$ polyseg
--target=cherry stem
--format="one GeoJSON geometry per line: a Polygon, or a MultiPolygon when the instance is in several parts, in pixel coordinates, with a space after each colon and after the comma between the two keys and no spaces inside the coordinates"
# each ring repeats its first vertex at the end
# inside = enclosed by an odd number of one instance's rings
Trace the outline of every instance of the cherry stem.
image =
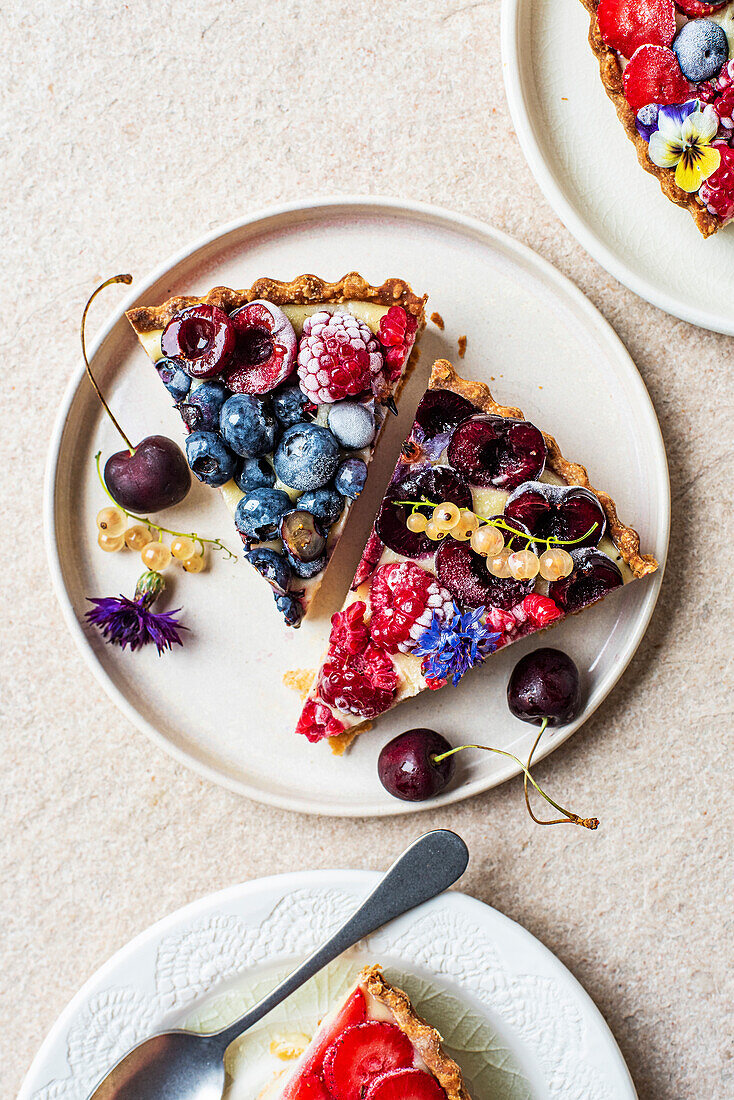
{"type": "Polygon", "coordinates": [[[573,824],[592,830],[597,829],[600,821],[596,818],[583,819],[571,811],[567,810],[556,802],[541,788],[532,775],[529,770],[535,750],[548,724],[548,718],[544,718],[541,728],[532,748],[526,765],[516,756],[508,751],[482,745],[470,744],[456,747],[441,754],[431,756],[432,763],[438,764],[450,757],[468,748],[492,752],[507,757],[515,762],[522,770],[524,774],[524,786],[526,805],[529,813],[533,821],[542,825],[565,824],[573,824]],[[546,821],[539,819],[534,813],[530,805],[528,793],[528,783],[529,781],[539,794],[554,808],[564,815],[562,818],[546,821]]]}
{"type": "Polygon", "coordinates": [[[98,477],[104,491],[114,506],[128,517],[142,524],[159,532],[159,541],[162,541],[162,534],[166,533],[173,536],[187,537],[199,543],[203,555],[205,543],[209,543],[214,550],[222,550],[227,556],[226,560],[237,560],[237,556],[219,539],[206,538],[195,532],[182,532],[166,528],[156,523],[147,517],[142,517],[129,511],[116,501],[106,485],[100,466],[101,451],[98,451],[95,456],[96,465],[98,477]]]}
{"type": "MultiPolygon", "coordinates": [[[[515,529],[507,524],[501,517],[486,517],[472,513],[479,520],[486,525],[507,531],[515,537],[524,539],[528,544],[532,542],[545,544],[549,548],[553,546],[570,546],[575,545],[583,541],[598,528],[598,523],[594,523],[585,533],[573,540],[561,540],[554,536],[547,538],[534,535],[528,535],[515,529]]],[[[435,508],[440,506],[436,503],[428,501],[423,502],[417,501],[395,501],[395,505],[411,506],[413,514],[421,508],[435,508]]]]}
{"type": "Polygon", "coordinates": [[[84,309],[81,322],[81,337],[82,351],[87,374],[98,398],[118,432],[127,446],[131,455],[135,453],[135,449],[110,409],[92,373],[86,350],[85,327],[87,315],[92,302],[101,291],[110,285],[118,283],[131,284],[133,277],[129,274],[121,274],[110,278],[97,287],[88,300],[84,309]]]}

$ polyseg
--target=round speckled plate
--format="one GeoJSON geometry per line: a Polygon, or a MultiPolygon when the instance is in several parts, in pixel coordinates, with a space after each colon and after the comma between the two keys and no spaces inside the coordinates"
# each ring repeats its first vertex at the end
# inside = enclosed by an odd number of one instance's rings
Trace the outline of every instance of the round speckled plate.
{"type": "MultiPolygon", "coordinates": [[[[344,996],[360,967],[377,961],[443,1035],[448,1051],[459,1061],[475,1100],[635,1100],[635,1089],[614,1038],[592,1001],[564,966],[524,928],[475,899],[451,891],[398,920],[348,952],[229,1048],[226,1064],[232,1078],[226,1100],[252,1100],[284,1066],[270,1051],[270,1041],[279,1036],[308,1038],[320,1018],[344,996]]],[[[223,1027],[243,1013],[335,930],[377,883],[375,873],[337,870],[288,874],[242,884],[200,900],[163,919],[119,951],[80,989],[42,1044],[17,1100],[85,1100],[99,1079],[127,1050],[154,1032],[179,1025],[206,1032],[223,1027]]]]}
{"type": "Polygon", "coordinates": [[[714,331],[734,335],[734,312],[731,307],[731,274],[734,269],[734,224],[705,241],[687,212],[679,209],[662,194],[658,181],[639,166],[634,146],[627,137],[600,82],[598,64],[588,45],[589,16],[579,0],[502,0],[502,51],[505,86],[513,122],[529,166],[550,204],[573,235],[603,268],[641,297],[675,317],[714,331]]]}
{"type": "MultiPolygon", "coordinates": [[[[386,815],[459,800],[487,789],[517,773],[511,762],[490,754],[464,754],[452,787],[435,801],[418,806],[393,800],[378,783],[375,758],[384,742],[408,726],[432,725],[452,739],[484,740],[491,729],[493,743],[526,758],[535,733],[510,715],[504,697],[508,674],[521,655],[536,644],[530,638],[498,654],[456,688],[425,695],[385,716],[341,759],[293,734],[300,699],[281,683],[285,670],[316,667],[327,637],[330,615],[343,599],[379,501],[435,357],[456,358],[458,336],[469,336],[461,373],[489,383],[500,402],[521,406],[529,418],[554,433],[567,457],[586,462],[594,485],[605,487],[618,502],[621,517],[639,528],[644,549],[664,563],[668,540],[669,490],[666,460],[656,417],[639,374],[612,329],[577,289],[532,252],[482,223],[416,204],[364,199],[340,199],[269,211],[219,231],[184,251],[135,288],[104,326],[92,349],[95,372],[133,439],[158,431],[181,439],[180,420],[124,317],[124,308],[222,284],[245,287],[262,273],[288,278],[307,270],[333,279],[354,268],[374,282],[398,273],[430,296],[429,312],[438,309],[447,323],[443,333],[430,324],[422,339],[420,363],[402,396],[400,418],[389,422],[368,481],[307,622],[297,632],[287,629],[275,611],[268,587],[247,566],[212,557],[210,568],[199,577],[169,569],[170,606],[181,606],[188,631],[185,646],[160,658],[150,648],[134,655],[106,645],[84,623],[85,597],[132,592],[141,565],[132,552],[104,555],[96,546],[94,516],[105,501],[95,473],[94,455],[119,449],[119,440],[101,412],[80,366],[71,382],[52,439],[46,493],[46,526],[50,565],[67,623],[88,664],[110,696],[134,724],[177,757],[211,779],[261,801],[306,812],[349,816],[386,815]]],[[[546,754],[568,737],[596,708],[619,679],[644,633],[660,589],[661,571],[555,629],[552,641],[572,655],[584,672],[585,707],[575,722],[548,735],[541,747],[546,754]]],[[[220,495],[197,482],[185,503],[165,513],[166,526],[218,536],[234,548],[237,536],[220,495]]]]}

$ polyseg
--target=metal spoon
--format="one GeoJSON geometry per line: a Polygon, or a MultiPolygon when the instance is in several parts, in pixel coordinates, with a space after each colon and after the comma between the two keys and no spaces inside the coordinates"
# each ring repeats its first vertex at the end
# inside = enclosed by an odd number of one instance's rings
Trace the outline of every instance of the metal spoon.
{"type": "Polygon", "coordinates": [[[91,1094],[88,1100],[221,1100],[225,1084],[224,1053],[229,1044],[262,1018],[336,957],[390,921],[443,892],[463,874],[468,862],[468,850],[463,840],[450,830],[435,830],[420,837],[397,859],[374,890],[353,915],[332,937],[268,995],[233,1024],[215,1034],[203,1035],[181,1030],[168,1031],[146,1040],[123,1057],[91,1094]]]}

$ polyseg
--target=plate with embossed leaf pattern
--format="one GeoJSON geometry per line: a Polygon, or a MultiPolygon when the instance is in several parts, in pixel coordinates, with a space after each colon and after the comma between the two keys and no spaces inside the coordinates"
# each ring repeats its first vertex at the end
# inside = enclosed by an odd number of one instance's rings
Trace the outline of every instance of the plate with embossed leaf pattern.
{"type": "MultiPolygon", "coordinates": [[[[226,1057],[229,1080],[224,1100],[254,1100],[284,1071],[283,1050],[307,1043],[319,1020],[343,999],[360,968],[370,961],[382,965],[389,980],[406,989],[416,1009],[442,1033],[447,1051],[460,1065],[473,1100],[635,1100],[636,1093],[624,1060],[602,1016],[582,987],[550,951],[520,926],[483,903],[452,891],[394,922],[340,958],[229,1048],[226,1057]]],[[[182,1026],[204,1032],[219,1029],[238,1017],[335,930],[377,884],[377,873],[358,871],[315,871],[281,875],[241,884],[192,903],[153,925],[119,951],[88,980],[61,1015],[44,1042],[21,1088],[18,1100],[85,1100],[109,1067],[132,1046],[159,1030],[182,1026]]]]}

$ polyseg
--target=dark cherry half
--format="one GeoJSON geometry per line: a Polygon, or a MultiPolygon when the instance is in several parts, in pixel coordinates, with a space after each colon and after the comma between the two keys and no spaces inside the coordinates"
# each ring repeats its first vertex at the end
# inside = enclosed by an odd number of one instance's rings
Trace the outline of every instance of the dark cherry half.
{"type": "MultiPolygon", "coordinates": [[[[533,579],[521,581],[494,577],[487,569],[487,559],[475,553],[468,542],[459,542],[448,536],[439,546],[436,556],[436,569],[439,580],[460,604],[467,607],[479,607],[489,605],[508,611],[533,591],[535,583],[533,579]]],[[[505,539],[509,549],[527,548],[526,540],[514,539],[510,536],[505,539]]],[[[521,530],[522,524],[516,523],[517,529],[521,530]]],[[[532,543],[530,549],[538,549],[532,543]]]]}
{"type": "Polygon", "coordinates": [[[477,414],[460,424],[453,433],[448,448],[448,459],[451,465],[465,476],[470,482],[483,487],[493,486],[510,492],[523,482],[538,478],[544,469],[546,457],[546,448],[542,433],[530,422],[486,414],[477,414]]]}
{"type": "Polygon", "coordinates": [[[294,329],[282,310],[268,302],[259,300],[249,303],[232,313],[231,320],[236,330],[236,346],[232,362],[227,372],[226,383],[233,392],[256,394],[268,393],[287,379],[294,369],[296,361],[297,341],[294,329]]]}
{"type": "Polygon", "coordinates": [[[576,540],[594,528],[583,541],[576,544],[576,548],[598,545],[606,529],[606,519],[604,511],[596,496],[587,489],[576,486],[555,486],[533,480],[517,487],[505,505],[504,514],[507,519],[519,521],[536,536],[543,538],[556,538],[563,541],[576,540]]]}
{"type": "Polygon", "coordinates": [[[560,608],[568,613],[573,613],[604,597],[607,593],[623,584],[622,574],[615,562],[607,555],[595,548],[585,548],[570,551],[574,562],[574,568],[571,574],[567,577],[549,584],[549,595],[560,608]]]}
{"type": "Polygon", "coordinates": [[[164,331],[161,340],[162,349],[165,356],[178,358],[189,376],[196,378],[209,378],[219,374],[228,366],[235,347],[235,329],[231,320],[225,312],[213,305],[199,305],[185,308],[171,320],[164,331]]]}
{"type": "Polygon", "coordinates": [[[405,524],[412,508],[395,503],[402,500],[413,501],[453,502],[460,508],[472,508],[472,493],[464,480],[448,467],[438,466],[413,467],[401,478],[390,486],[386,494],[376,520],[375,529],[384,544],[394,551],[411,558],[425,558],[433,555],[437,546],[423,534],[410,532],[405,524]]]}
{"type": "Polygon", "coordinates": [[[431,390],[424,395],[416,411],[415,422],[427,438],[451,431],[463,421],[471,416],[476,410],[474,405],[463,397],[450,391],[436,390],[431,390]]]}

